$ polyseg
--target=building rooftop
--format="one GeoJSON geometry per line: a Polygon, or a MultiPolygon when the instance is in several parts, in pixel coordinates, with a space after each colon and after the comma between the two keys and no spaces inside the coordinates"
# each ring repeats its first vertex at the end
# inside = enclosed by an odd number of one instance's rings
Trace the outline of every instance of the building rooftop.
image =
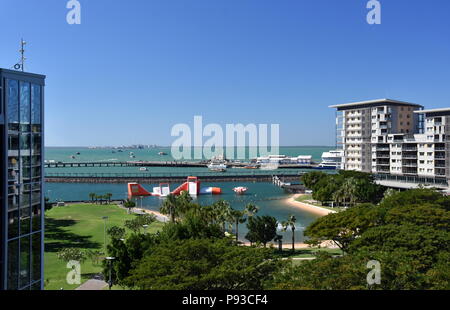
{"type": "Polygon", "coordinates": [[[45,75],[28,72],[25,72],[17,70],[5,69],[0,67],[0,74],[10,75],[13,76],[13,75],[24,76],[32,77],[41,79],[45,79],[46,77],[45,75]]]}
{"type": "Polygon", "coordinates": [[[431,109],[418,111],[414,111],[414,113],[418,113],[422,114],[427,113],[437,113],[446,112],[450,112],[450,108],[441,108],[437,109],[431,109]]]}
{"type": "Polygon", "coordinates": [[[379,99],[364,101],[348,103],[330,106],[330,108],[350,108],[356,106],[370,105],[377,104],[388,104],[399,105],[414,106],[421,107],[423,106],[413,103],[407,102],[390,99],[385,98],[383,99],[379,99]]]}

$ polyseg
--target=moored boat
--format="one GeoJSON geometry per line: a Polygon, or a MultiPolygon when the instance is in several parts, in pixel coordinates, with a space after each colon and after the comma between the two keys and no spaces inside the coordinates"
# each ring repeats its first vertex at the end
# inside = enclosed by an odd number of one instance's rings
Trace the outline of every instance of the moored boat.
{"type": "Polygon", "coordinates": [[[237,187],[232,190],[236,193],[236,194],[241,195],[245,194],[248,190],[248,188],[246,187],[237,187]]]}
{"type": "Polygon", "coordinates": [[[227,165],[226,165],[222,163],[212,163],[208,165],[208,169],[212,171],[219,172],[225,172],[227,169],[227,165]]]}

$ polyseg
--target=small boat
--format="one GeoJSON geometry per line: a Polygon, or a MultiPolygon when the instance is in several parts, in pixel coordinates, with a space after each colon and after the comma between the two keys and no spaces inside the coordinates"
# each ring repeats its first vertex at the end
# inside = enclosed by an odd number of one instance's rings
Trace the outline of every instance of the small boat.
{"type": "Polygon", "coordinates": [[[208,165],[208,169],[212,171],[219,172],[225,172],[227,169],[227,165],[220,163],[221,164],[216,163],[212,163],[208,165]]]}
{"type": "Polygon", "coordinates": [[[248,190],[248,188],[246,187],[237,187],[232,190],[236,193],[236,194],[241,195],[245,194],[248,190]]]}
{"type": "Polygon", "coordinates": [[[73,155],[69,157],[72,159],[76,159],[77,158],[73,155]]]}
{"type": "Polygon", "coordinates": [[[168,154],[164,152],[159,152],[158,155],[163,156],[167,156],[168,154]]]}
{"type": "Polygon", "coordinates": [[[130,159],[131,158],[133,159],[137,157],[133,155],[130,155],[130,159]]]}
{"type": "Polygon", "coordinates": [[[249,166],[245,166],[244,169],[251,169],[256,170],[254,169],[259,169],[259,165],[247,165],[249,166]]]}
{"type": "Polygon", "coordinates": [[[138,170],[143,171],[148,171],[148,168],[146,167],[142,167],[138,170]]]}
{"type": "Polygon", "coordinates": [[[81,153],[79,152],[77,152],[76,155],[81,155],[81,153]]]}

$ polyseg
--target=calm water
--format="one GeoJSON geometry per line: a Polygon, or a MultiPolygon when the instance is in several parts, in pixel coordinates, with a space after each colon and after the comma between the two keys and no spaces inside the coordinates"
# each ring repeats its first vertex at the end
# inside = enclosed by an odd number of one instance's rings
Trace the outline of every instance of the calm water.
{"type": "MultiPolygon", "coordinates": [[[[259,215],[272,215],[280,221],[284,221],[291,215],[295,215],[297,219],[297,225],[296,238],[299,242],[303,241],[303,229],[319,217],[289,205],[284,202],[289,197],[284,191],[270,183],[222,182],[224,183],[202,183],[202,187],[214,186],[222,188],[223,195],[217,196],[204,195],[197,198],[199,203],[203,205],[210,204],[220,199],[225,199],[236,209],[243,209],[247,203],[253,203],[260,207],[259,215]],[[236,196],[232,190],[235,186],[245,186],[249,188],[248,194],[243,196],[236,196]]],[[[80,148],[46,148],[46,159],[51,160],[68,162],[111,161],[127,161],[132,160],[155,161],[170,161],[174,159],[170,156],[159,156],[158,152],[166,152],[170,155],[170,148],[135,150],[128,150],[121,153],[112,153],[112,149],[91,149],[78,147],[80,148]],[[136,159],[130,159],[129,151],[134,152],[136,159]],[[71,159],[72,154],[76,156],[76,159],[71,159]],[[78,151],[81,155],[76,155],[78,151]]],[[[88,194],[92,192],[99,194],[113,193],[113,199],[125,199],[127,195],[127,184],[80,184],[48,183],[46,187],[46,194],[52,201],[61,200],[66,201],[89,200],[88,194]]],[[[312,155],[314,161],[319,161],[323,152],[333,149],[332,147],[281,147],[280,153],[287,156],[312,155]]],[[[47,172],[93,172],[130,173],[140,173],[139,168],[129,167],[118,167],[116,168],[77,168],[47,169],[47,172]]],[[[151,210],[159,211],[162,200],[156,197],[149,197],[139,200],[138,205],[151,210]]],[[[163,172],[186,171],[193,175],[197,172],[207,172],[207,168],[156,168],[150,168],[150,172],[163,172]]],[[[245,225],[240,225],[240,237],[242,240],[247,231],[245,225]]],[[[285,233],[278,231],[284,236],[284,240],[288,242],[291,236],[290,232],[285,233]]],[[[155,185],[145,184],[144,187],[150,191],[155,185]]],[[[179,184],[171,184],[171,190],[175,189],[179,184]]],[[[233,169],[229,169],[227,173],[232,173],[233,169]]]]}
{"type": "MultiPolygon", "coordinates": [[[[259,215],[269,215],[274,216],[277,220],[282,221],[286,220],[291,215],[295,215],[298,221],[297,225],[296,238],[299,242],[303,240],[303,229],[319,217],[318,216],[290,206],[284,202],[289,196],[284,193],[284,191],[270,183],[238,183],[225,182],[221,183],[202,183],[202,187],[214,186],[222,188],[223,194],[219,196],[206,195],[202,195],[197,198],[198,202],[203,205],[211,204],[220,199],[224,199],[230,202],[233,208],[243,210],[247,203],[254,203],[260,208],[259,215]],[[249,191],[247,195],[239,196],[234,194],[232,189],[238,185],[248,187],[249,191]]],[[[46,186],[46,194],[52,201],[57,200],[69,201],[78,200],[89,200],[88,194],[92,192],[100,194],[112,193],[115,199],[124,199],[127,195],[127,184],[68,184],[48,183],[46,186]]],[[[156,197],[147,197],[138,201],[138,205],[151,210],[159,211],[163,199],[156,197]]],[[[240,225],[240,237],[242,240],[247,231],[245,225],[240,225]]],[[[286,233],[278,232],[283,235],[285,240],[290,240],[290,232],[286,233]]],[[[155,185],[145,184],[144,187],[150,191],[155,185]]],[[[175,189],[179,184],[171,184],[171,190],[175,189]]]]}
{"type": "MultiPolygon", "coordinates": [[[[77,148],[46,148],[46,160],[51,160],[67,162],[94,162],[135,161],[173,161],[171,154],[170,148],[163,148],[136,150],[127,150],[121,153],[114,150],[110,149],[91,149],[79,147],[77,148]],[[165,152],[170,155],[164,156],[158,155],[159,152],[165,152]],[[133,152],[136,158],[130,158],[130,152],[133,152]],[[71,156],[77,157],[72,160],[71,156]],[[80,153],[80,155],[75,154],[80,153]]],[[[93,167],[91,168],[58,168],[46,169],[46,173],[71,173],[75,172],[82,173],[130,173],[137,174],[160,173],[172,173],[176,172],[185,174],[186,173],[191,174],[208,172],[208,168],[177,168],[155,167],[149,168],[149,171],[141,171],[136,167],[93,167]]],[[[331,147],[280,147],[280,153],[288,156],[311,155],[314,161],[320,162],[322,153],[334,148],[331,147]]],[[[244,171],[241,169],[228,169],[226,173],[231,174],[244,171]]],[[[249,155],[249,149],[246,147],[246,154],[249,155]]]]}

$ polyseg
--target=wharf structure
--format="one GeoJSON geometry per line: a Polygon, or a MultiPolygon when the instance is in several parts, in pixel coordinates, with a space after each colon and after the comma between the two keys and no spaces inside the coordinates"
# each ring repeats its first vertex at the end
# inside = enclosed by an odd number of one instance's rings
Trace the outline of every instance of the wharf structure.
{"type": "Polygon", "coordinates": [[[420,184],[447,189],[450,183],[450,108],[427,110],[422,106],[417,104],[388,99],[378,99],[330,106],[337,109],[336,121],[337,129],[336,137],[338,148],[343,149],[342,169],[373,173],[380,184],[392,187],[403,188],[411,188],[416,187],[420,184]]]}

